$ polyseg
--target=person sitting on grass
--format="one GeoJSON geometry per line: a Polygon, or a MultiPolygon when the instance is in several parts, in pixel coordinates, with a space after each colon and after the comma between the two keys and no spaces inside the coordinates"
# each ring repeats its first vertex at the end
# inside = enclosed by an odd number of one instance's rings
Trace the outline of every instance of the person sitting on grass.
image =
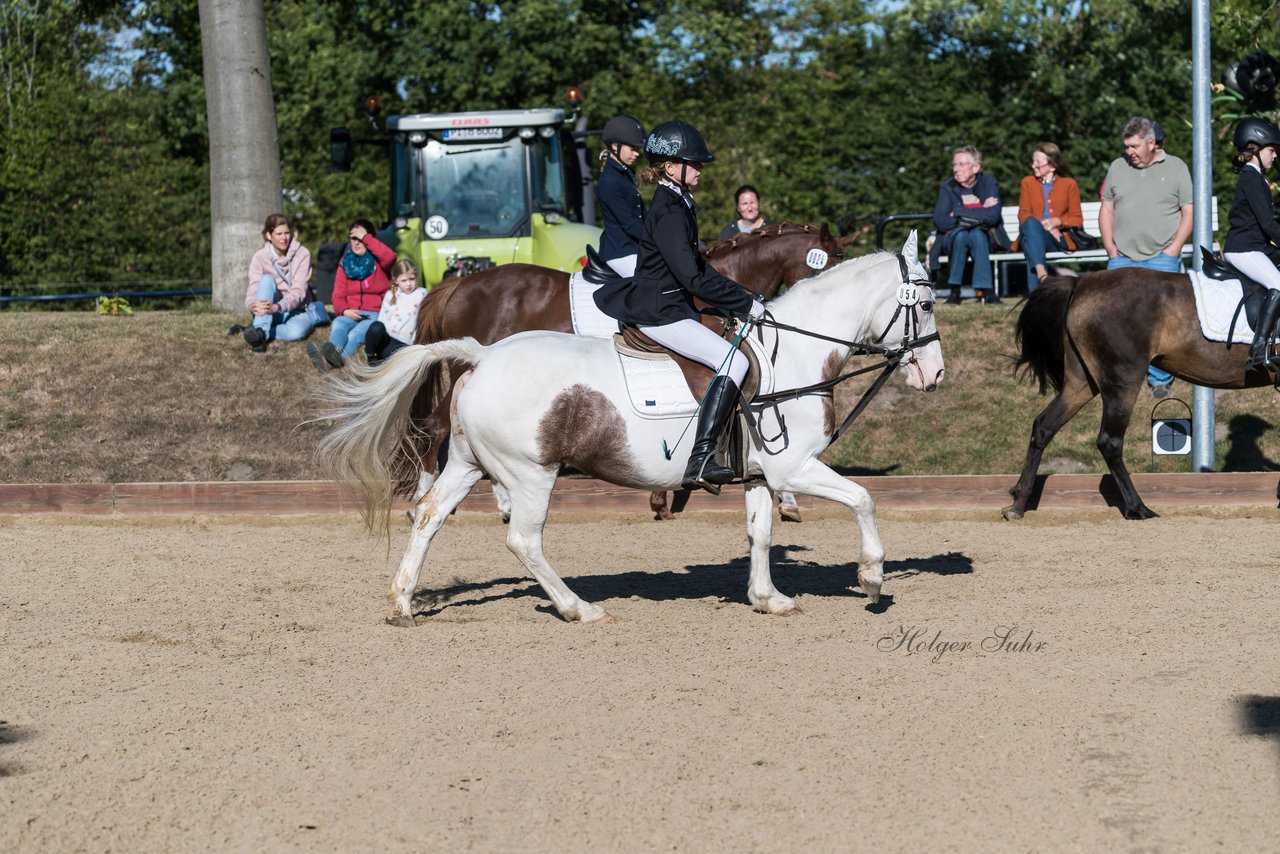
{"type": "Polygon", "coordinates": [[[418,274],[415,265],[407,259],[400,259],[392,266],[391,275],[393,286],[384,297],[377,319],[370,327],[365,339],[365,348],[369,364],[376,366],[397,351],[414,343],[419,309],[428,292],[425,288],[418,286],[418,274]]]}
{"type": "Polygon", "coordinates": [[[377,317],[383,295],[390,289],[389,271],[396,258],[394,251],[373,236],[373,223],[359,218],[350,227],[349,240],[335,276],[332,304],[337,316],[333,320],[328,341],[318,346],[312,342],[307,347],[308,354],[319,371],[342,367],[364,343],[369,328],[377,317]]]}
{"type": "Polygon", "coordinates": [[[291,341],[304,339],[315,327],[306,310],[312,266],[310,252],[294,239],[290,222],[284,214],[274,213],[267,217],[262,234],[266,245],[252,256],[249,267],[245,306],[253,316],[252,324],[243,330],[244,339],[253,352],[265,352],[270,340],[291,341]]]}

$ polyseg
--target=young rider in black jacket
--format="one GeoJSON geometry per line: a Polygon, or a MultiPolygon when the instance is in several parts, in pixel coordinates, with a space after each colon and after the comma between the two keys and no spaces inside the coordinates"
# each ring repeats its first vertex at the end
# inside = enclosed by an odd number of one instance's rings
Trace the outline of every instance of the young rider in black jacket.
{"type": "Polygon", "coordinates": [[[1248,369],[1265,367],[1274,364],[1269,356],[1269,347],[1280,312],[1280,272],[1275,263],[1280,256],[1280,224],[1277,220],[1265,175],[1275,161],[1280,140],[1280,130],[1272,122],[1249,116],[1238,123],[1234,134],[1235,154],[1233,169],[1240,174],[1228,218],[1229,228],[1224,247],[1224,259],[1238,270],[1269,289],[1250,350],[1248,369]]]}
{"type": "Polygon", "coordinates": [[[734,315],[759,319],[764,313],[763,303],[753,294],[708,266],[698,250],[698,226],[695,206],[689,190],[696,185],[704,165],[714,159],[701,134],[690,124],[676,119],[656,126],[645,141],[645,153],[651,166],[642,172],[644,182],[658,184],[644,222],[634,277],[603,285],[594,296],[603,313],[636,327],[659,344],[717,370],[702,404],[695,441],[681,487],[701,487],[718,495],[721,485],[734,479],[734,471],[713,461],[717,440],[733,411],[747,367],[746,359],[726,341],[701,325],[693,300],[695,296],[734,315]]]}

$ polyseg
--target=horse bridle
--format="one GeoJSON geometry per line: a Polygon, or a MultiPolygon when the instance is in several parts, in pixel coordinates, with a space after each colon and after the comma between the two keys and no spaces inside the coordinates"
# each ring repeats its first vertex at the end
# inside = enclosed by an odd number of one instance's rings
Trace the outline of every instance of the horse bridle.
{"type": "MultiPolygon", "coordinates": [[[[931,285],[928,280],[911,278],[905,256],[896,253],[902,283],[898,290],[897,308],[882,332],[869,344],[842,339],[777,322],[767,311],[765,317],[756,322],[758,339],[763,346],[762,326],[766,326],[850,347],[850,355],[882,355],[886,361],[880,365],[875,365],[844,373],[836,377],[806,386],[755,395],[750,404],[772,404],[780,426],[780,433],[768,442],[786,435],[785,420],[776,405],[780,402],[812,394],[834,398],[834,387],[852,378],[879,369],[879,375],[830,438],[828,446],[838,440],[861,414],[905,358],[908,364],[915,361],[914,350],[940,340],[938,331],[921,336],[920,328],[918,287],[931,285]],[[903,319],[903,342],[897,349],[879,346],[901,317],[903,319]]],[[[775,362],[778,345],[776,339],[769,360],[775,362]]]]}

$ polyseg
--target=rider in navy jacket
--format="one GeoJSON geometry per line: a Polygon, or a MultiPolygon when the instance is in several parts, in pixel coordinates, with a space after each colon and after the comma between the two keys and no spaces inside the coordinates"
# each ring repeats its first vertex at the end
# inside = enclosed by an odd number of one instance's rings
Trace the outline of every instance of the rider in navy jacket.
{"type": "Polygon", "coordinates": [[[602,136],[605,147],[601,154],[603,162],[596,192],[604,224],[600,248],[600,256],[623,277],[633,274],[640,238],[643,230],[644,204],[637,186],[636,176],[630,167],[635,163],[643,149],[645,134],[642,124],[634,117],[623,115],[612,118],[606,125],[602,136]]]}
{"type": "Polygon", "coordinates": [[[757,319],[763,316],[763,305],[753,294],[708,266],[698,250],[698,224],[690,188],[696,185],[704,165],[714,159],[701,134],[688,123],[676,120],[659,124],[647,138],[644,151],[652,166],[642,175],[647,183],[658,183],[639,243],[639,258],[634,277],[604,284],[595,294],[596,303],[605,314],[637,327],[651,339],[680,354],[713,368],[717,372],[702,402],[696,437],[682,483],[682,488],[702,487],[718,495],[721,485],[734,479],[735,472],[713,460],[718,438],[732,415],[747,368],[746,359],[731,344],[702,325],[692,299],[696,296],[718,308],[757,319]]]}

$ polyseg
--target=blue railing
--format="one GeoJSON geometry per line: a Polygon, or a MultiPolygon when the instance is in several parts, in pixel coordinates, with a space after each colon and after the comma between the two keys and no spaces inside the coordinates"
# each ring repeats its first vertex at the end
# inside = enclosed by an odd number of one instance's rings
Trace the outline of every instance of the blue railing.
{"type": "Polygon", "coordinates": [[[29,283],[10,285],[0,285],[0,304],[27,302],[35,303],[80,300],[96,301],[102,298],[148,299],[155,298],[192,298],[212,295],[212,288],[169,288],[143,289],[148,285],[174,285],[188,282],[199,283],[207,280],[170,280],[157,282],[85,283],[29,283]],[[13,293],[27,289],[43,291],[38,293],[13,293]],[[60,289],[73,290],[68,293],[46,292],[60,289]],[[82,290],[88,287],[98,287],[103,289],[96,291],[82,290]]]}

